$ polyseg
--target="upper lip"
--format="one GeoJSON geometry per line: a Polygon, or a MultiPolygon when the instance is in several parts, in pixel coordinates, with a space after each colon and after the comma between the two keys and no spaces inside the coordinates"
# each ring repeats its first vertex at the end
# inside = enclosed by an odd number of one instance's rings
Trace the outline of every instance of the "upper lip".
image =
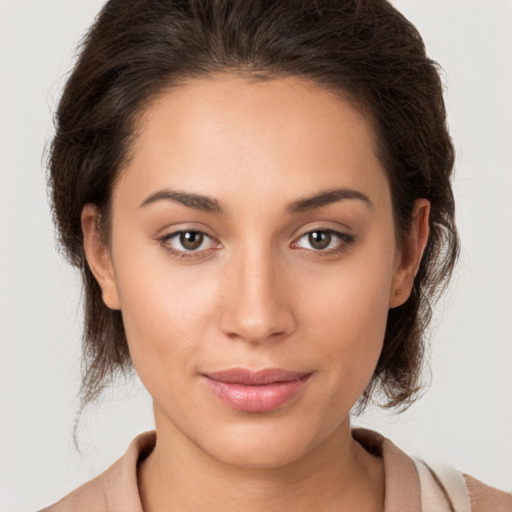
{"type": "Polygon", "coordinates": [[[288,382],[300,379],[310,374],[310,372],[298,372],[277,368],[268,368],[255,371],[253,370],[241,368],[231,368],[226,370],[204,373],[203,375],[213,380],[225,383],[233,384],[254,385],[264,385],[281,382],[288,382]]]}

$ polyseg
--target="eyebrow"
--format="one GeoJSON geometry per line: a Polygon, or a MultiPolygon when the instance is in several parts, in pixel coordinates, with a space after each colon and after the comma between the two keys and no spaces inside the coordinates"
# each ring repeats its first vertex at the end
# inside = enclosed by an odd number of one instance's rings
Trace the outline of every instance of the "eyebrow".
{"type": "MultiPolygon", "coordinates": [[[[318,208],[337,202],[345,200],[359,200],[371,207],[374,205],[368,196],[357,190],[345,188],[336,188],[322,191],[314,195],[296,200],[289,204],[286,211],[290,214],[303,212],[318,208]]],[[[221,202],[208,196],[180,191],[164,189],[149,195],[141,204],[140,207],[145,207],[158,201],[164,200],[176,202],[188,207],[210,213],[225,215],[227,211],[221,202]]]]}
{"type": "Polygon", "coordinates": [[[373,207],[373,204],[369,197],[363,193],[357,190],[345,188],[337,188],[335,189],[326,190],[312,196],[296,200],[289,205],[287,209],[287,213],[296,213],[303,212],[318,208],[333,203],[345,200],[359,200],[363,202],[369,207],[373,207]]]}
{"type": "Polygon", "coordinates": [[[164,189],[156,192],[150,195],[141,203],[140,207],[145,207],[155,202],[162,200],[166,200],[176,202],[191,208],[200,210],[211,213],[225,215],[225,209],[220,201],[207,196],[196,194],[172,190],[168,189],[164,189]]]}

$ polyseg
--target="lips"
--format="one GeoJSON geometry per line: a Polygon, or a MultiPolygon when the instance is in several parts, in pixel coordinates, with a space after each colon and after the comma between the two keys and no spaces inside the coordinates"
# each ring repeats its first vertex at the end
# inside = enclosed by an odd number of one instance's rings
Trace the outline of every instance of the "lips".
{"type": "Polygon", "coordinates": [[[294,372],[282,369],[271,368],[258,371],[253,371],[241,368],[234,368],[226,370],[202,374],[208,387],[223,403],[234,409],[247,412],[267,412],[280,408],[297,396],[309,380],[311,373],[303,372],[294,372]]]}

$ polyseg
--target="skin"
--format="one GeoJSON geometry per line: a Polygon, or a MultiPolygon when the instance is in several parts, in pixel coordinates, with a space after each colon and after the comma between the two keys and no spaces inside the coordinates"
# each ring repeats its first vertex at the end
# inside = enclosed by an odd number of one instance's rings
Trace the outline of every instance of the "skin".
{"type": "Polygon", "coordinates": [[[407,301],[428,235],[428,201],[418,199],[405,246],[398,247],[394,229],[390,191],[385,172],[375,152],[375,135],[368,121],[349,102],[296,77],[259,82],[227,75],[194,80],[161,95],[144,114],[131,155],[113,192],[110,242],[107,247],[95,231],[97,212],[92,204],[83,208],[82,221],[88,262],[102,289],[106,306],[122,311],[130,351],[136,371],[153,398],[158,444],[139,469],[139,485],[144,511],[261,510],[382,510],[384,495],[383,461],[366,452],[350,435],[349,411],[367,386],[381,352],[388,309],[407,301]],[[272,367],[313,374],[300,393],[275,411],[255,413],[237,411],[223,403],[209,390],[200,374],[235,367],[257,370],[272,367]],[[224,213],[202,211],[170,199],[147,200],[154,194],[169,190],[204,195],[221,203],[224,213]],[[369,199],[347,198],[305,210],[289,212],[291,203],[331,189],[349,189],[369,199]],[[198,250],[187,252],[174,232],[199,230],[207,235],[198,250]],[[337,231],[326,250],[312,244],[308,232],[337,231]]]}

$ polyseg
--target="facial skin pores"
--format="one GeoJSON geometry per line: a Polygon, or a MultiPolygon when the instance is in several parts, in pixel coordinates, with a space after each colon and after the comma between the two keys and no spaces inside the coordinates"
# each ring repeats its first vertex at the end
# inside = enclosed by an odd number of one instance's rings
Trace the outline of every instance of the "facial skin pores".
{"type": "MultiPolygon", "coordinates": [[[[290,78],[257,82],[228,75],[193,80],[160,96],[143,115],[130,157],[113,192],[111,241],[109,250],[89,244],[88,259],[101,285],[107,306],[121,310],[130,351],[136,371],[153,398],[158,437],[156,448],[143,467],[141,482],[152,466],[177,485],[198,467],[229,471],[235,466],[239,471],[282,470],[332,466],[333,482],[351,481],[354,494],[382,477],[380,463],[350,437],[349,411],[367,386],[381,352],[388,311],[407,299],[427,232],[428,202],[418,204],[416,221],[420,234],[403,250],[397,246],[390,193],[384,167],[375,154],[376,138],[370,125],[351,104],[303,80],[290,78]]],[[[83,220],[87,234],[87,220],[95,211],[85,210],[83,220]]],[[[332,482],[325,480],[315,485],[327,489],[332,482]]]]}

